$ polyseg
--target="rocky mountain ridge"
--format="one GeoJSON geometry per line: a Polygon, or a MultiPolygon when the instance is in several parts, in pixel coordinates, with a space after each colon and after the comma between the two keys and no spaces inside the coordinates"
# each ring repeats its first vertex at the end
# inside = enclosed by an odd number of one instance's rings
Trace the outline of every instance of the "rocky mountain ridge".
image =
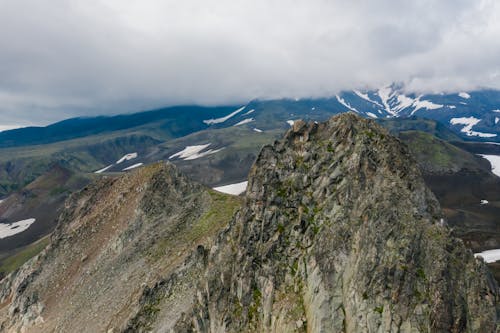
{"type": "Polygon", "coordinates": [[[226,232],[219,237],[219,242],[211,249],[205,283],[201,285],[195,308],[177,326],[180,331],[222,332],[253,331],[284,332],[300,331],[316,332],[489,332],[496,329],[497,286],[483,263],[475,259],[459,240],[453,238],[444,224],[437,200],[426,187],[414,162],[404,145],[377,126],[352,114],[343,114],[321,124],[296,122],[283,140],[264,148],[251,171],[245,204],[226,232]]]}
{"type": "MultiPolygon", "coordinates": [[[[182,263],[191,253],[192,247],[206,245],[227,223],[238,204],[240,199],[214,192],[199,184],[191,182],[170,164],[156,164],[119,178],[108,177],[91,184],[69,199],[48,247],[40,254],[3,280],[0,285],[1,308],[0,313],[1,322],[0,331],[13,332],[23,331],[44,332],[107,332],[123,325],[134,312],[144,289],[155,284],[161,277],[179,269],[192,273],[198,267],[183,268],[182,263]]],[[[182,286],[176,295],[189,301],[194,295],[194,280],[185,277],[178,285],[182,286]]],[[[171,311],[181,311],[186,304],[180,303],[170,307],[171,311]]]]}
{"type": "Polygon", "coordinates": [[[236,197],[223,196],[190,181],[169,164],[156,164],[117,178],[104,178],[71,198],[47,249],[0,283],[2,329],[6,331],[75,332],[123,331],[132,332],[253,332],[491,332],[497,329],[498,286],[482,261],[474,258],[461,242],[450,235],[437,201],[425,184],[416,163],[404,145],[375,123],[352,114],[341,114],[324,123],[296,121],[283,139],[263,148],[251,170],[244,204],[231,220],[230,215],[239,204],[236,197]]]}

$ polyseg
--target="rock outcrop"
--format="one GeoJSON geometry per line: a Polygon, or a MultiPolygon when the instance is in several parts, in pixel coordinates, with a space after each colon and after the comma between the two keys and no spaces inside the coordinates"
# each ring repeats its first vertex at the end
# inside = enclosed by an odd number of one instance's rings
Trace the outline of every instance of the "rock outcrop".
{"type": "Polygon", "coordinates": [[[188,180],[170,165],[158,164],[118,178],[108,178],[94,184],[70,199],[49,248],[0,283],[2,328],[6,331],[77,332],[431,332],[493,332],[497,330],[498,286],[482,261],[474,258],[459,240],[452,237],[442,218],[438,202],[426,186],[414,161],[403,144],[372,121],[362,119],[352,114],[341,114],[324,123],[295,122],[283,139],[263,148],[251,171],[244,203],[234,217],[229,218],[239,203],[239,198],[218,194],[188,180]]]}
{"type": "Polygon", "coordinates": [[[267,332],[494,332],[496,328],[497,285],[482,262],[475,259],[459,240],[451,237],[449,229],[442,224],[440,208],[433,194],[426,188],[416,164],[403,144],[374,123],[351,114],[343,114],[321,124],[296,121],[283,140],[263,148],[250,174],[245,204],[211,250],[205,280],[200,287],[195,306],[176,326],[176,331],[223,332],[257,331],[267,332]]]}

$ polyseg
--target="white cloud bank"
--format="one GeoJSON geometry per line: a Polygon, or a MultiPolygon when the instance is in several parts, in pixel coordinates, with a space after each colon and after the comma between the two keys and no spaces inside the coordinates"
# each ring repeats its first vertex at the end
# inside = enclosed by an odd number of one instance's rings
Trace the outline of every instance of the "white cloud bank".
{"type": "Polygon", "coordinates": [[[0,5],[0,74],[0,122],[8,124],[33,120],[40,123],[74,115],[124,112],[166,105],[186,103],[211,104],[242,103],[254,98],[299,97],[333,95],[341,89],[376,87],[395,81],[406,82],[408,89],[418,91],[465,91],[482,86],[500,88],[500,42],[500,2],[493,0],[438,0],[410,1],[384,0],[377,1],[305,0],[294,1],[276,0],[221,0],[217,1],[179,0],[122,1],[118,0],[5,0],[0,5]]]}

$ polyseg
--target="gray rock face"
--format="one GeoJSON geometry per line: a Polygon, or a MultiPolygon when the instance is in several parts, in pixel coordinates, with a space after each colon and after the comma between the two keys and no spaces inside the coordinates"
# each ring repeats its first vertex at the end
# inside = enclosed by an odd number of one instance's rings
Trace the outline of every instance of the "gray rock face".
{"type": "Polygon", "coordinates": [[[242,331],[281,332],[495,332],[497,320],[497,285],[482,262],[476,259],[440,222],[440,208],[433,194],[426,188],[416,164],[410,156],[405,146],[374,123],[350,114],[343,114],[321,124],[296,122],[283,140],[263,148],[250,174],[245,204],[211,249],[204,280],[200,285],[192,311],[184,315],[174,329],[180,332],[238,332],[242,331]]]}

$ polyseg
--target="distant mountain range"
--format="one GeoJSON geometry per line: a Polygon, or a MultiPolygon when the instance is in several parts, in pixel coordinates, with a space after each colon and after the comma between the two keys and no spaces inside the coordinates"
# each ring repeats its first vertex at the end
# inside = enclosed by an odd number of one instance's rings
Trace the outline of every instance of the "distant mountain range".
{"type": "Polygon", "coordinates": [[[469,92],[428,94],[420,95],[413,93],[406,93],[402,85],[393,84],[380,89],[369,91],[356,90],[343,92],[330,98],[304,99],[256,100],[244,106],[238,105],[218,107],[185,106],[171,107],[131,114],[68,119],[45,127],[29,127],[0,132],[0,148],[14,147],[52,143],[95,135],[147,127],[152,127],[161,131],[162,137],[177,138],[205,129],[247,125],[252,127],[255,131],[279,128],[296,119],[323,120],[334,114],[345,112],[354,112],[369,118],[400,118],[415,117],[431,119],[440,122],[464,140],[500,142],[500,91],[492,90],[481,90],[469,92]]]}

